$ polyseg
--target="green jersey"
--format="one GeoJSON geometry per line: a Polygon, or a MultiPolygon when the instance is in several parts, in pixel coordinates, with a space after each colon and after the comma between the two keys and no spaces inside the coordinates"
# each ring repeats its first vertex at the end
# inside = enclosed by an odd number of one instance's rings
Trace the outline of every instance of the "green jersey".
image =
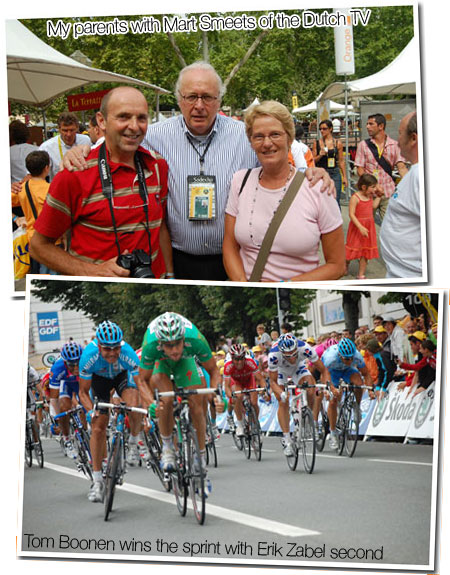
{"type": "MultiPolygon", "coordinates": [[[[185,334],[184,339],[185,341],[182,359],[197,357],[202,364],[212,358],[212,353],[208,342],[195,325],[185,318],[181,316],[183,320],[185,328],[185,334]]],[[[155,319],[149,325],[147,329],[143,340],[140,366],[144,369],[152,371],[155,367],[155,363],[163,362],[174,366],[176,362],[169,360],[163,351],[162,346],[155,336],[155,319]]]]}

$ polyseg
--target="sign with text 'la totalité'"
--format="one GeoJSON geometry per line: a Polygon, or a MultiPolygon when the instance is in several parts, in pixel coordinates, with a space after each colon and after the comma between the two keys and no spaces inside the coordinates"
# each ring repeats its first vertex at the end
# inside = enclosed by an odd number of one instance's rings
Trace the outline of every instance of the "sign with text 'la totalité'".
{"type": "Polygon", "coordinates": [[[100,91],[70,95],[67,98],[68,106],[68,110],[71,112],[87,110],[97,110],[100,108],[100,104],[103,97],[109,90],[104,90],[100,91]]]}

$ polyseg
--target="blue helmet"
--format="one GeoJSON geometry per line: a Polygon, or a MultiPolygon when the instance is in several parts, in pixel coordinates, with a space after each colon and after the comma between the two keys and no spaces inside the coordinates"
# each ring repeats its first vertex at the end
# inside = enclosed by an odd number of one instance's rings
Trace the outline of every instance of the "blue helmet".
{"type": "Polygon", "coordinates": [[[344,358],[352,358],[355,354],[357,350],[355,345],[353,341],[347,338],[342,338],[344,339],[341,339],[338,345],[338,354],[344,358]]]}
{"type": "Polygon", "coordinates": [[[106,320],[99,325],[96,331],[96,337],[99,343],[103,346],[112,347],[120,345],[123,339],[123,333],[120,327],[116,324],[108,320],[106,320]]]}
{"type": "Polygon", "coordinates": [[[277,342],[278,347],[280,351],[283,355],[286,354],[291,354],[297,350],[298,346],[298,341],[296,337],[290,333],[282,334],[279,338],[277,342]]]}
{"type": "Polygon", "coordinates": [[[61,356],[65,361],[70,363],[79,362],[82,352],[82,346],[75,342],[69,342],[64,345],[61,350],[61,356]]]}

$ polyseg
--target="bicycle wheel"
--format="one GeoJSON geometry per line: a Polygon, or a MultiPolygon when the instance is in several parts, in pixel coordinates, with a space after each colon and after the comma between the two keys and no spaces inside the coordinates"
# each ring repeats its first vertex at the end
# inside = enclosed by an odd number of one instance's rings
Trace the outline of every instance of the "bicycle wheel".
{"type": "Polygon", "coordinates": [[[299,425],[296,421],[294,431],[291,435],[291,445],[293,450],[292,455],[286,455],[287,463],[290,470],[295,471],[297,467],[298,462],[299,440],[299,425]]]}
{"type": "Polygon", "coordinates": [[[355,452],[358,440],[359,424],[359,412],[358,407],[356,401],[352,404],[347,406],[347,411],[345,433],[345,450],[348,457],[352,457],[355,452]]]}
{"type": "Polygon", "coordinates": [[[29,425],[27,422],[26,429],[25,454],[25,460],[28,467],[32,467],[32,453],[33,447],[31,435],[31,430],[29,425]]]}
{"type": "Polygon", "coordinates": [[[315,463],[316,451],[316,444],[313,415],[312,412],[309,408],[304,408],[302,412],[300,434],[300,438],[302,447],[304,468],[307,473],[311,474],[313,471],[315,463]]]}
{"type": "Polygon", "coordinates": [[[316,447],[317,451],[322,452],[324,448],[327,436],[329,432],[329,422],[327,413],[323,406],[321,406],[320,415],[320,420],[319,435],[316,442],[316,447]]]}
{"type": "Polygon", "coordinates": [[[89,447],[89,439],[86,430],[82,429],[77,431],[74,436],[78,452],[78,456],[79,466],[83,472],[86,477],[92,482],[93,480],[93,476],[91,464],[91,457],[89,447]]]}
{"type": "Polygon", "coordinates": [[[233,430],[232,433],[233,440],[237,449],[241,452],[244,448],[244,442],[243,437],[239,436],[236,434],[236,430],[233,430]]]}
{"type": "Polygon", "coordinates": [[[206,499],[205,490],[205,471],[201,459],[200,451],[196,434],[194,429],[191,425],[187,431],[186,439],[187,443],[187,451],[188,455],[187,466],[189,480],[190,492],[194,513],[197,520],[200,525],[204,524],[205,516],[206,499]]]}
{"type": "Polygon", "coordinates": [[[336,430],[338,442],[338,455],[342,455],[344,450],[345,442],[345,431],[347,423],[346,422],[347,414],[347,410],[341,405],[338,416],[336,424],[336,430]]]}
{"type": "Polygon", "coordinates": [[[249,429],[251,446],[257,461],[261,461],[262,451],[261,431],[258,419],[256,415],[256,412],[253,406],[251,406],[249,411],[248,418],[249,429]]]}
{"type": "Polygon", "coordinates": [[[161,451],[162,451],[161,446],[156,430],[155,430],[144,433],[144,436],[149,453],[150,457],[149,462],[148,462],[153,471],[158,477],[163,486],[166,491],[171,491],[171,482],[170,475],[166,473],[162,470],[160,465],[161,451]]]}
{"type": "Polygon", "coordinates": [[[206,462],[208,466],[211,461],[213,465],[216,469],[218,464],[217,453],[215,443],[215,439],[213,429],[213,427],[210,419],[208,415],[207,419],[206,436],[206,445],[205,443],[206,451],[206,462]]]}
{"type": "Polygon", "coordinates": [[[122,456],[121,445],[121,440],[119,437],[115,437],[115,441],[113,443],[113,447],[108,460],[106,472],[105,487],[105,507],[104,520],[107,521],[112,508],[115,492],[116,485],[121,466],[120,461],[122,456]]]}
{"type": "Polygon", "coordinates": [[[244,417],[244,434],[243,438],[244,448],[244,452],[247,459],[250,459],[251,455],[251,451],[252,447],[251,442],[251,438],[250,427],[248,419],[248,414],[246,413],[244,417]]]}
{"type": "Polygon", "coordinates": [[[188,487],[184,477],[185,471],[185,465],[178,460],[177,461],[177,467],[176,471],[172,471],[171,476],[171,481],[173,492],[175,496],[175,500],[177,504],[177,508],[181,516],[184,517],[186,514],[187,509],[187,505],[188,487]]]}

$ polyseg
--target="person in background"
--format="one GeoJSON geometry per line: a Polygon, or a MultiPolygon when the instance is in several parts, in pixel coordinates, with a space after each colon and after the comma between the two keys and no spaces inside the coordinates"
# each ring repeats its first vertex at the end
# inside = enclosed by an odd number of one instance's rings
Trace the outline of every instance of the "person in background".
{"type": "Polygon", "coordinates": [[[64,155],[66,152],[75,146],[86,144],[90,144],[89,136],[79,133],[79,120],[75,114],[68,112],[62,112],[57,121],[59,134],[58,135],[43,142],[39,149],[48,153],[50,157],[50,170],[49,177],[50,183],[60,170],[64,155]]]}

